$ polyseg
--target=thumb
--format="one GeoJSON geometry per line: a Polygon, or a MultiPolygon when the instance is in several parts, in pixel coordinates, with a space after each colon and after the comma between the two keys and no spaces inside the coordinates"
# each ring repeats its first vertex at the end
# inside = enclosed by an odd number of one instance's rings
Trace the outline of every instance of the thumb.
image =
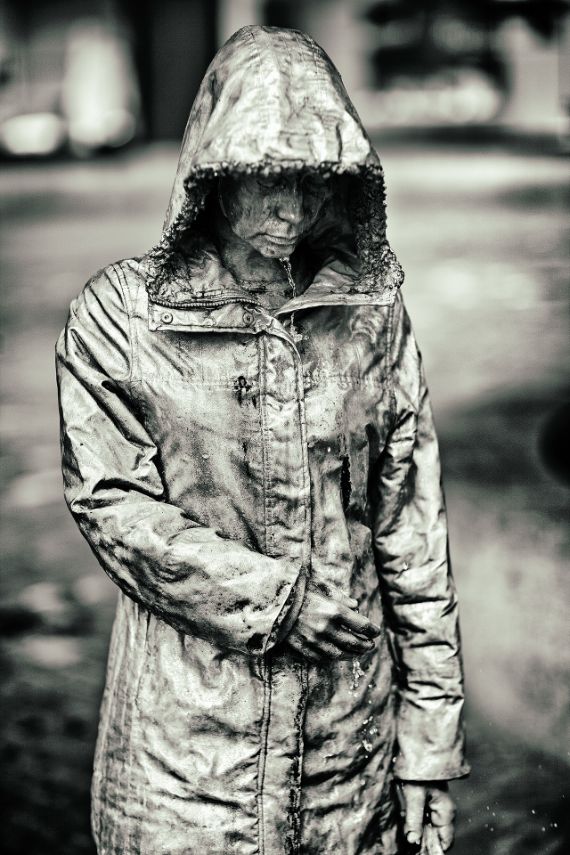
{"type": "Polygon", "coordinates": [[[404,833],[408,843],[420,844],[422,838],[427,791],[426,787],[420,784],[407,782],[402,784],[402,792],[404,803],[405,818],[404,827],[404,833]]]}

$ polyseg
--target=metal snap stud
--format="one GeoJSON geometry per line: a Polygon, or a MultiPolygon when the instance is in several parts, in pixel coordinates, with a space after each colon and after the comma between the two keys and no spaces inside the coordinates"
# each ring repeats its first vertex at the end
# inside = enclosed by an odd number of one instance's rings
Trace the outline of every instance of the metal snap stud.
{"type": "Polygon", "coordinates": [[[172,323],[173,319],[173,317],[172,313],[168,311],[164,311],[163,313],[162,311],[160,318],[163,323],[168,324],[172,323]]]}
{"type": "Polygon", "coordinates": [[[245,311],[243,314],[243,318],[242,318],[245,325],[251,325],[253,321],[253,315],[250,311],[245,311]]]}

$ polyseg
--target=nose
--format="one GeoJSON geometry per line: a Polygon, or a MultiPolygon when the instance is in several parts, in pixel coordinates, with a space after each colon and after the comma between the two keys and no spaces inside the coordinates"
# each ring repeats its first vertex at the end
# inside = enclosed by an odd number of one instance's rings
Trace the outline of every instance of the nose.
{"type": "Polygon", "coordinates": [[[293,225],[299,225],[303,218],[303,198],[302,191],[297,181],[290,181],[282,188],[277,200],[276,209],[277,216],[281,219],[293,225]]]}

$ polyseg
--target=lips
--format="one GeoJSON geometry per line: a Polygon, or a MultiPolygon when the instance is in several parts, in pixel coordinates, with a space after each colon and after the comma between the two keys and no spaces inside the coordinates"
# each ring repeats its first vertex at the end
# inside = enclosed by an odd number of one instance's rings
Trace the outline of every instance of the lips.
{"type": "Polygon", "coordinates": [[[282,245],[290,245],[298,239],[298,235],[295,235],[286,237],[280,236],[276,236],[269,234],[264,234],[265,238],[275,243],[282,245]]]}

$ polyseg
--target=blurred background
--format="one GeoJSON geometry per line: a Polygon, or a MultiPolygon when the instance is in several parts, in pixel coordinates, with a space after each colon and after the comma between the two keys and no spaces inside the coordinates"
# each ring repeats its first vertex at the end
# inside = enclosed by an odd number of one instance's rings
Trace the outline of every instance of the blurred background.
{"type": "Polygon", "coordinates": [[[186,119],[199,82],[217,47],[238,27],[253,22],[307,30],[333,58],[380,154],[386,172],[390,239],[406,271],[405,294],[424,356],[441,442],[455,573],[461,599],[472,776],[453,787],[460,807],[456,855],[561,855],[570,851],[570,702],[568,535],[570,393],[568,387],[568,242],[570,67],[570,9],[564,0],[187,0],[6,0],[0,7],[0,88],[2,372],[2,535],[1,662],[3,670],[0,799],[4,808],[3,851],[8,855],[95,855],[89,832],[89,781],[115,591],[77,532],[62,500],[53,347],[71,300],[94,271],[113,260],[139,254],[158,241],[186,119]]]}

